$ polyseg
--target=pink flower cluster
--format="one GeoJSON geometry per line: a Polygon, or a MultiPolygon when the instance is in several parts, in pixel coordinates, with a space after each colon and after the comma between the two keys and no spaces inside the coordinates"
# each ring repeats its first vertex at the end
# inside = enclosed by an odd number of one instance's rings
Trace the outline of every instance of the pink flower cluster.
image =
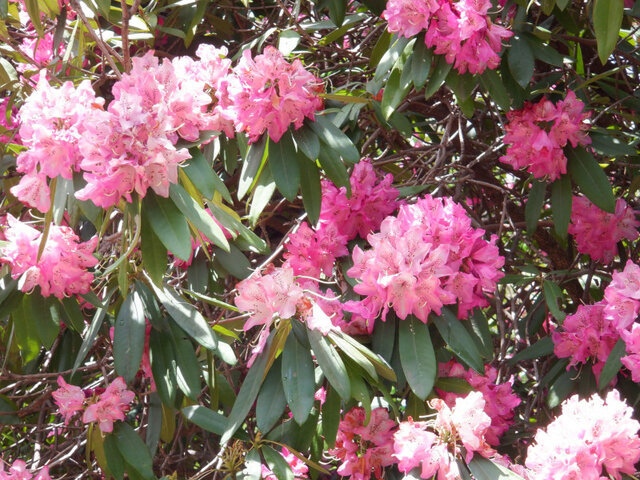
{"type": "Polygon", "coordinates": [[[85,132],[85,125],[95,108],[100,109],[105,100],[96,97],[89,81],[85,80],[77,88],[69,81],[58,88],[53,88],[47,80],[45,75],[41,75],[37,87],[27,99],[19,112],[20,122],[19,132],[23,145],[28,148],[17,157],[17,171],[25,173],[18,185],[11,188],[11,192],[22,202],[43,212],[47,212],[50,206],[50,194],[47,178],[61,177],[71,179],[74,171],[79,171],[79,165],[82,158],[79,147],[79,143],[85,132]]]}
{"type": "Polygon", "coordinates": [[[286,263],[291,266],[295,274],[318,278],[323,274],[328,277],[332,275],[336,258],[348,254],[347,243],[359,235],[363,238],[377,230],[385,217],[395,211],[398,205],[398,190],[392,187],[393,177],[389,174],[379,181],[369,159],[362,159],[354,168],[350,178],[351,195],[348,199],[345,187],[336,188],[330,181],[322,181],[322,202],[318,225],[311,229],[306,222],[301,224],[298,230],[289,236],[289,240],[285,247],[285,255],[286,263]]]}
{"type": "Polygon", "coordinates": [[[313,120],[315,112],[323,108],[323,100],[317,95],[323,92],[323,86],[320,80],[305,69],[299,59],[290,64],[276,48],[268,46],[263,53],[252,58],[250,50],[245,50],[238,64],[229,78],[227,87],[229,116],[233,119],[237,131],[247,132],[250,142],[256,141],[266,130],[273,142],[278,142],[292,123],[296,129],[301,127],[305,117],[313,120]]]}
{"type": "Polygon", "coordinates": [[[113,429],[113,423],[118,420],[125,421],[124,413],[135,396],[133,392],[126,389],[126,385],[121,376],[117,378],[99,395],[87,401],[83,390],[79,387],[67,384],[61,376],[57,381],[60,388],[51,394],[66,424],[78,411],[84,411],[82,418],[83,423],[90,423],[97,422],[100,429],[103,433],[110,433],[113,429]]]}
{"type": "MultiPolygon", "coordinates": [[[[300,459],[292,453],[285,447],[283,447],[281,453],[282,456],[290,467],[295,479],[307,479],[308,468],[304,461],[300,459]]],[[[262,480],[278,480],[278,478],[266,465],[262,464],[261,467],[262,480]]]]}
{"type": "Polygon", "coordinates": [[[618,199],[614,213],[605,212],[590,202],[586,197],[574,196],[572,204],[571,223],[568,230],[573,236],[579,252],[590,256],[595,260],[609,264],[617,254],[617,243],[624,239],[632,241],[636,240],[640,234],[638,230],[640,222],[636,217],[640,213],[630,208],[622,198],[618,199]]]}
{"type": "Polygon", "coordinates": [[[7,243],[0,251],[0,262],[10,264],[12,278],[17,279],[22,276],[21,291],[29,292],[39,285],[42,295],[46,297],[52,295],[60,299],[75,294],[83,294],[89,291],[94,275],[86,269],[96,266],[98,261],[92,254],[96,247],[98,241],[97,237],[82,243],[70,227],[51,225],[42,254],[38,260],[38,253],[42,237],[42,232],[8,215],[8,228],[3,232],[7,243]]]}
{"type": "Polygon", "coordinates": [[[461,478],[457,459],[464,458],[466,462],[470,461],[475,452],[487,458],[495,453],[486,442],[485,435],[491,423],[489,416],[484,412],[485,402],[483,395],[479,392],[472,392],[465,397],[455,399],[455,405],[451,408],[441,399],[432,400],[431,405],[438,412],[435,421],[427,422],[415,422],[411,419],[400,424],[398,430],[394,435],[393,444],[394,456],[398,461],[398,469],[405,473],[417,467],[421,468],[420,477],[424,479],[430,479],[436,475],[438,480],[455,480],[461,478]]]}
{"type": "MultiPolygon", "coordinates": [[[[462,378],[467,381],[474,390],[481,393],[485,401],[484,412],[491,418],[491,423],[485,433],[485,438],[488,444],[495,446],[499,445],[499,439],[513,422],[514,410],[522,401],[512,392],[513,378],[504,383],[496,384],[497,372],[496,368],[489,365],[485,365],[485,375],[481,375],[471,369],[466,369],[454,360],[447,363],[439,365],[439,378],[446,377],[462,378]]],[[[463,395],[438,390],[439,396],[452,408],[456,400],[463,395]]]]}
{"type": "Polygon", "coordinates": [[[640,381],[640,328],[635,322],[640,311],[640,267],[629,259],[623,271],[614,272],[612,282],[606,287],[603,300],[592,305],[580,305],[575,314],[567,316],[562,325],[562,331],[555,331],[552,336],[555,354],[561,358],[571,358],[570,367],[579,363],[586,363],[590,358],[593,362],[593,369],[597,379],[617,341],[622,337],[627,344],[626,349],[628,356],[622,358],[622,363],[631,371],[634,381],[640,381]]]}
{"type": "Polygon", "coordinates": [[[7,472],[4,469],[4,465],[0,461],[0,480],[51,480],[48,469],[45,465],[34,477],[34,474],[28,470],[25,462],[21,460],[15,460],[7,472]]]}
{"type": "Polygon", "coordinates": [[[395,421],[389,419],[387,410],[383,408],[377,408],[372,411],[369,423],[365,426],[366,413],[362,407],[355,407],[347,413],[340,422],[336,438],[335,448],[328,452],[342,462],[337,472],[340,476],[348,476],[355,480],[369,480],[372,474],[378,479],[382,478],[383,468],[395,463],[393,456],[393,430],[395,426],[395,421]]]}
{"type": "Polygon", "coordinates": [[[365,298],[357,302],[349,301],[344,308],[363,320],[370,333],[373,329],[374,322],[381,314],[383,322],[391,307],[402,320],[412,313],[426,324],[429,314],[433,311],[440,315],[443,305],[458,304],[458,316],[464,319],[471,309],[488,305],[484,293],[492,291],[503,274],[499,270],[505,262],[495,245],[497,237],[493,236],[489,242],[483,239],[484,230],[471,227],[471,220],[461,206],[448,198],[435,198],[428,195],[414,204],[401,206],[397,216],[389,216],[382,222],[379,233],[370,234],[367,239],[372,248],[365,251],[356,246],[353,252],[354,266],[346,273],[361,282],[353,289],[365,298]]]}
{"type": "Polygon", "coordinates": [[[622,479],[622,473],[635,474],[634,466],[640,459],[640,438],[637,433],[640,425],[633,417],[633,409],[620,399],[619,393],[614,390],[608,393],[605,401],[596,394],[587,400],[580,400],[577,394],[563,403],[561,415],[548,425],[546,430],[540,429],[536,433],[535,442],[528,450],[526,466],[532,470],[531,478],[535,480],[600,480],[604,478],[622,479]]]}
{"type": "Polygon", "coordinates": [[[445,55],[445,60],[460,72],[482,73],[486,68],[495,69],[500,61],[499,53],[502,47],[502,39],[508,39],[514,34],[505,28],[493,23],[487,13],[491,6],[491,0],[460,0],[453,2],[449,0],[389,0],[382,15],[388,22],[388,31],[409,38],[426,29],[425,41],[426,45],[435,48],[435,53],[445,55]]]}
{"type": "Polygon", "coordinates": [[[505,127],[506,133],[503,143],[510,144],[505,155],[499,159],[517,169],[525,168],[538,179],[547,177],[551,181],[555,180],[567,171],[567,159],[562,149],[569,143],[574,147],[591,144],[591,140],[586,132],[590,127],[586,121],[590,116],[590,112],[583,112],[584,104],[578,99],[573,91],[569,90],[565,99],[555,104],[545,98],[534,104],[527,102],[523,109],[506,113],[508,121],[505,127]]]}

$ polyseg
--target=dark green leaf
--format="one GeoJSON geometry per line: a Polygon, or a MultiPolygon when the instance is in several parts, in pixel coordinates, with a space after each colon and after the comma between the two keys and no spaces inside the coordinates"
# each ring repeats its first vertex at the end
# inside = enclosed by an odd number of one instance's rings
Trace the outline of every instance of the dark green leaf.
{"type": "Polygon", "coordinates": [[[116,440],[116,444],[118,449],[127,463],[133,467],[145,480],[155,480],[155,476],[153,472],[151,456],[148,449],[142,440],[129,424],[123,422],[119,422],[114,426],[113,435],[116,440]]]}
{"type": "Polygon", "coordinates": [[[318,158],[320,147],[320,142],[314,131],[310,129],[306,124],[293,132],[293,137],[299,151],[300,151],[313,162],[318,158]]]}
{"type": "Polygon", "coordinates": [[[494,353],[492,336],[490,331],[487,317],[480,309],[476,309],[471,317],[468,321],[468,330],[472,332],[477,340],[477,345],[484,358],[492,358],[494,353]]]}
{"type": "Polygon", "coordinates": [[[315,385],[313,361],[309,350],[300,344],[296,339],[295,335],[289,335],[282,353],[282,365],[281,370],[283,390],[291,411],[296,422],[301,425],[306,421],[312,408],[314,403],[315,385]]]}
{"type": "Polygon", "coordinates": [[[294,476],[290,466],[289,465],[282,455],[269,446],[265,445],[261,450],[270,469],[278,480],[294,480],[294,476]]]}
{"type": "Polygon", "coordinates": [[[534,67],[534,57],[527,41],[518,34],[511,39],[510,46],[507,52],[508,62],[509,68],[513,77],[521,87],[526,88],[528,85],[533,75],[534,67]]]}
{"type": "Polygon", "coordinates": [[[626,356],[626,345],[623,339],[620,337],[615,345],[610,354],[600,374],[598,385],[600,391],[601,391],[608,387],[611,382],[617,375],[622,366],[621,357],[626,356]]]}
{"type": "Polygon", "coordinates": [[[480,76],[480,81],[482,85],[489,94],[490,99],[496,103],[502,110],[509,111],[511,105],[511,101],[507,92],[503,81],[499,74],[496,70],[486,69],[480,76]]]}
{"type": "Polygon", "coordinates": [[[321,116],[316,116],[315,121],[310,123],[310,126],[320,139],[341,156],[346,161],[353,164],[357,163],[360,159],[360,154],[349,138],[329,120],[321,116]]]}
{"type": "Polygon", "coordinates": [[[435,383],[435,388],[446,392],[450,392],[458,394],[465,395],[472,391],[473,387],[465,380],[461,378],[453,377],[439,377],[435,383]]]}
{"type": "Polygon", "coordinates": [[[145,438],[145,442],[151,453],[152,457],[155,455],[162,431],[162,413],[163,409],[161,400],[156,391],[149,394],[149,404],[147,428],[145,438]]]}
{"type": "Polygon", "coordinates": [[[359,366],[375,381],[378,379],[375,367],[367,357],[362,353],[361,353],[357,347],[347,340],[348,336],[338,332],[330,332],[328,336],[330,339],[346,356],[348,358],[359,366]]]}
{"type": "Polygon", "coordinates": [[[562,301],[562,291],[556,283],[549,280],[544,280],[543,285],[543,290],[545,301],[549,310],[554,317],[555,318],[560,321],[563,321],[566,315],[558,306],[558,300],[562,301]]]}
{"type": "Polygon", "coordinates": [[[186,396],[196,402],[201,390],[201,384],[200,377],[202,370],[195,353],[193,345],[186,336],[183,330],[173,323],[170,323],[175,342],[174,349],[176,356],[176,378],[178,386],[186,396]]]}
{"type": "Polygon", "coordinates": [[[215,259],[220,262],[220,263],[226,271],[238,279],[241,280],[249,276],[252,271],[250,262],[247,258],[235,245],[231,244],[229,253],[219,249],[214,249],[215,259]]]}
{"type": "Polygon", "coordinates": [[[572,198],[571,180],[568,175],[563,175],[552,184],[551,201],[555,231],[561,238],[565,239],[568,234],[568,228],[571,216],[572,198]]]}
{"type": "Polygon", "coordinates": [[[13,415],[13,413],[18,411],[17,405],[3,395],[0,395],[0,425],[18,425],[21,421],[17,415],[13,415]]]}
{"type": "Polygon", "coordinates": [[[165,405],[173,407],[175,403],[177,390],[177,370],[174,347],[169,332],[161,332],[153,328],[150,334],[150,360],[153,377],[155,382],[158,394],[165,405]]]}
{"type": "Polygon", "coordinates": [[[330,387],[327,390],[326,400],[322,407],[322,428],[324,437],[328,447],[333,448],[334,447],[340,419],[341,401],[338,393],[334,388],[330,387]]]}
{"type": "Polygon", "coordinates": [[[525,214],[526,226],[528,235],[533,235],[536,229],[544,205],[547,182],[539,180],[534,180],[527,201],[525,208],[525,214]]]}
{"type": "MultiPolygon", "coordinates": [[[[187,419],[205,430],[218,435],[222,435],[227,427],[228,419],[219,413],[200,405],[196,405],[192,406],[183,407],[182,412],[187,419]]],[[[245,432],[241,431],[235,434],[234,437],[243,440],[249,440],[248,436],[245,432]]]]}
{"type": "Polygon", "coordinates": [[[187,221],[172,201],[169,199],[158,196],[152,192],[148,192],[143,201],[143,217],[147,217],[151,227],[159,239],[171,253],[180,259],[185,261],[189,260],[192,251],[191,242],[191,238],[187,221]]]}
{"type": "Polygon", "coordinates": [[[590,135],[592,142],[591,146],[596,152],[606,156],[613,157],[628,155],[635,155],[637,151],[636,147],[625,143],[611,134],[603,134],[592,132],[590,135]]]}
{"type": "Polygon", "coordinates": [[[426,45],[421,37],[417,39],[414,48],[411,63],[411,76],[413,84],[416,90],[422,89],[429,75],[433,56],[431,50],[426,45]]]}
{"type": "Polygon", "coordinates": [[[209,200],[213,199],[215,192],[218,191],[228,203],[232,203],[232,199],[225,185],[220,179],[206,159],[202,152],[197,148],[193,148],[189,150],[192,158],[187,161],[183,167],[184,171],[189,179],[202,194],[209,200]]]}
{"type": "Polygon", "coordinates": [[[484,374],[484,362],[476,344],[469,333],[456,316],[448,308],[442,308],[442,315],[434,318],[434,323],[445,342],[449,347],[457,356],[480,374],[484,374]]]}
{"type": "Polygon", "coordinates": [[[121,375],[127,383],[131,382],[135,377],[138,371],[142,357],[145,340],[145,323],[144,306],[138,293],[134,290],[127,297],[122,304],[118,313],[114,328],[113,351],[115,367],[119,375],[121,375]]]}
{"type": "Polygon", "coordinates": [[[598,54],[603,66],[615,48],[618,41],[623,17],[624,4],[623,0],[595,0],[592,17],[597,44],[598,54]]]}
{"type": "Polygon", "coordinates": [[[269,203],[276,189],[276,183],[273,178],[271,170],[271,165],[267,163],[264,167],[256,184],[251,198],[251,202],[248,219],[252,227],[256,225],[264,209],[269,203]]]}
{"type": "Polygon", "coordinates": [[[369,391],[362,377],[361,377],[354,372],[350,372],[351,392],[352,398],[358,402],[365,409],[365,418],[364,425],[368,424],[371,417],[371,400],[369,391]]]}
{"type": "Polygon", "coordinates": [[[155,233],[148,220],[146,215],[143,215],[141,222],[141,245],[142,261],[145,269],[154,283],[161,284],[163,278],[166,272],[168,259],[167,249],[162,243],[155,233]]]}
{"type": "Polygon", "coordinates": [[[283,415],[287,402],[283,388],[283,384],[281,378],[281,356],[274,363],[266,377],[257,398],[256,409],[256,422],[259,430],[264,434],[271,430],[276,423],[283,415]]]}
{"type": "Polygon", "coordinates": [[[452,65],[446,62],[445,56],[439,54],[436,59],[432,74],[427,82],[427,85],[425,89],[425,99],[429,99],[434,93],[436,93],[443,84],[452,67],[452,65]]]}
{"type": "MultiPolygon", "coordinates": [[[[98,332],[102,324],[106,312],[106,308],[98,308],[95,313],[91,323],[86,333],[79,351],[73,366],[73,374],[84,360],[87,354],[93,345],[98,332]]],[[[107,295],[104,301],[105,305],[109,303],[111,296],[115,290],[111,290],[107,295]]]]}
{"type": "Polygon", "coordinates": [[[386,322],[376,322],[375,325],[372,337],[372,347],[373,351],[379,354],[388,362],[390,361],[393,351],[395,339],[396,327],[395,322],[391,320],[392,316],[388,313],[386,322]]]}
{"type": "Polygon", "coordinates": [[[289,201],[293,201],[296,197],[300,183],[300,172],[294,145],[290,134],[288,132],[276,143],[269,141],[269,164],[278,189],[289,201]]]}
{"type": "Polygon", "coordinates": [[[308,330],[308,335],[311,346],[319,366],[331,385],[336,389],[342,399],[346,401],[351,397],[350,386],[350,381],[344,363],[335,349],[319,331],[315,330],[308,330]]]}
{"type": "Polygon", "coordinates": [[[570,151],[568,155],[568,170],[573,180],[580,188],[590,201],[603,210],[610,213],[614,213],[616,200],[610,182],[605,173],[592,155],[582,148],[577,148],[570,151]]]}
{"type": "Polygon", "coordinates": [[[267,145],[269,136],[263,135],[259,140],[251,145],[243,162],[240,178],[238,185],[238,200],[241,200],[251,189],[255,183],[262,168],[266,161],[268,152],[267,145]]]}
{"type": "Polygon", "coordinates": [[[474,455],[474,457],[468,465],[471,472],[476,479],[477,480],[524,480],[522,477],[504,467],[500,466],[489,460],[479,455],[474,455]]]}
{"type": "Polygon", "coordinates": [[[508,362],[514,365],[519,362],[536,358],[552,354],[554,350],[554,344],[551,337],[545,337],[521,351],[510,359],[508,362]]]}
{"type": "Polygon", "coordinates": [[[351,189],[349,175],[344,164],[339,157],[322,143],[318,159],[323,169],[326,174],[336,187],[344,186],[347,190],[348,195],[350,196],[351,189]]]}
{"type": "Polygon", "coordinates": [[[300,179],[303,202],[306,211],[311,225],[315,225],[319,218],[321,207],[322,195],[320,178],[318,168],[315,163],[308,160],[299,155],[297,156],[300,169],[300,179]]]}
{"type": "Polygon", "coordinates": [[[430,336],[428,326],[414,317],[411,316],[406,319],[400,321],[399,334],[399,350],[402,367],[407,380],[412,390],[421,400],[425,400],[432,390],[437,373],[437,362],[430,336]]]}
{"type": "Polygon", "coordinates": [[[118,480],[122,480],[124,477],[125,464],[124,459],[118,448],[116,437],[112,435],[105,436],[103,446],[107,464],[110,474],[118,480]]]}

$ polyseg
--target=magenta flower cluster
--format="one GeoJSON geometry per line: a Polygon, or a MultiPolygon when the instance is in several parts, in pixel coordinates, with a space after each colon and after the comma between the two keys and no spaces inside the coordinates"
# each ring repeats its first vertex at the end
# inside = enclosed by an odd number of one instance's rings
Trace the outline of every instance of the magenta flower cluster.
{"type": "Polygon", "coordinates": [[[605,212],[590,202],[586,197],[574,196],[572,204],[571,222],[567,231],[573,235],[579,253],[587,254],[593,259],[605,263],[610,263],[617,254],[617,243],[624,239],[635,241],[639,235],[638,229],[640,222],[636,217],[640,213],[629,207],[623,198],[617,199],[615,213],[605,212]]]}
{"type": "Polygon", "coordinates": [[[565,99],[555,104],[545,98],[534,104],[527,102],[521,110],[507,112],[508,122],[505,126],[506,133],[503,143],[510,144],[505,155],[499,159],[517,169],[526,168],[535,178],[548,178],[551,182],[567,172],[567,159],[562,149],[569,143],[574,147],[591,144],[591,140],[586,132],[590,127],[586,121],[590,116],[590,112],[583,112],[584,105],[576,96],[574,92],[569,90],[565,99]]]}
{"type": "Polygon", "coordinates": [[[500,270],[504,263],[504,258],[499,255],[495,236],[488,242],[483,239],[484,230],[473,228],[464,208],[449,198],[437,198],[427,195],[414,204],[401,206],[397,216],[389,216],[382,222],[379,233],[368,235],[367,239],[372,248],[364,250],[357,246],[353,250],[354,266],[346,273],[360,282],[353,289],[365,297],[360,301],[350,301],[345,304],[346,309],[363,320],[369,332],[373,331],[375,321],[380,315],[383,321],[391,307],[402,320],[412,314],[425,323],[432,311],[440,315],[443,305],[458,304],[458,316],[464,319],[472,308],[488,306],[485,292],[491,292],[503,274],[500,270]]]}
{"type": "Polygon", "coordinates": [[[98,240],[97,236],[86,242],[82,242],[70,227],[53,225],[50,226],[45,245],[38,259],[38,254],[42,238],[41,232],[9,215],[7,218],[8,226],[3,232],[7,243],[0,251],[0,262],[10,264],[12,278],[21,279],[20,288],[23,292],[29,292],[39,285],[42,297],[53,295],[60,299],[76,294],[86,294],[89,290],[94,275],[86,269],[96,266],[98,261],[92,254],[96,247],[98,240]]]}
{"type": "Polygon", "coordinates": [[[388,31],[408,38],[426,30],[425,41],[427,46],[435,48],[434,53],[445,55],[445,60],[460,72],[481,73],[486,69],[495,69],[500,61],[499,53],[502,47],[502,40],[512,37],[513,33],[505,28],[493,23],[487,13],[491,6],[491,0],[459,0],[453,2],[449,0],[389,0],[382,15],[388,22],[388,31]]]}
{"type": "Polygon", "coordinates": [[[0,480],[51,480],[48,467],[43,467],[34,477],[34,473],[28,470],[26,464],[23,460],[15,460],[6,472],[3,464],[0,460],[0,480]]]}

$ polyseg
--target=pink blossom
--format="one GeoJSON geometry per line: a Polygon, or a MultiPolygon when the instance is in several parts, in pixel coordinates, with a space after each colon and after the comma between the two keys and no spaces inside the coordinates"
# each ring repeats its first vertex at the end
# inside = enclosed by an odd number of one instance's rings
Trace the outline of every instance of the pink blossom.
{"type": "Polygon", "coordinates": [[[507,153],[499,159],[517,169],[525,168],[537,178],[547,178],[551,181],[555,180],[565,173],[567,161],[562,149],[569,143],[574,147],[591,144],[591,140],[586,133],[590,126],[586,121],[590,116],[590,112],[583,112],[584,105],[575,95],[574,91],[568,91],[566,98],[555,105],[545,98],[534,104],[526,102],[523,109],[507,113],[508,122],[505,127],[506,134],[504,140],[504,144],[511,144],[507,149],[507,153]]]}
{"type": "Polygon", "coordinates": [[[323,100],[317,95],[324,90],[321,81],[305,69],[300,61],[296,59],[293,63],[287,62],[279,51],[273,47],[267,46],[262,54],[252,57],[250,50],[245,50],[238,64],[233,70],[233,74],[228,77],[226,86],[229,102],[226,106],[228,118],[233,118],[237,130],[248,133],[250,142],[255,142],[266,130],[273,142],[278,142],[292,123],[296,130],[301,127],[305,118],[314,119],[315,112],[323,108],[323,100]]]}
{"type": "Polygon", "coordinates": [[[63,415],[65,424],[68,424],[72,416],[77,412],[83,410],[84,406],[85,396],[83,390],[79,387],[67,384],[63,378],[59,375],[57,382],[60,388],[52,393],[52,395],[61,415],[63,415]]]}
{"type": "Polygon", "coordinates": [[[632,375],[632,380],[637,383],[640,383],[640,324],[634,322],[631,331],[622,331],[621,334],[626,346],[626,353],[628,354],[620,359],[623,365],[628,369],[629,369],[632,375]]]}
{"type": "Polygon", "coordinates": [[[605,212],[593,204],[585,197],[573,196],[571,219],[569,231],[573,236],[579,252],[589,255],[595,260],[609,264],[617,254],[617,243],[624,239],[633,241],[639,237],[638,227],[640,227],[640,221],[636,219],[637,212],[629,207],[623,199],[617,199],[615,213],[605,212]]]}
{"type": "MultiPolygon", "coordinates": [[[[283,446],[281,454],[291,469],[293,474],[296,479],[303,479],[308,478],[308,468],[304,461],[300,459],[292,453],[285,447],[283,446]]],[[[262,479],[267,480],[278,480],[277,476],[265,465],[262,463],[261,468],[262,479]]]]}
{"type": "Polygon", "coordinates": [[[24,461],[19,459],[14,461],[8,471],[5,471],[2,463],[0,463],[0,480],[51,480],[47,466],[43,467],[34,478],[34,474],[28,470],[24,461]]]}
{"type": "Polygon", "coordinates": [[[580,400],[576,394],[563,403],[561,415],[549,424],[545,430],[541,429],[536,433],[535,443],[529,447],[526,464],[532,471],[531,479],[538,480],[572,480],[578,478],[582,480],[600,480],[605,473],[616,480],[622,479],[622,473],[631,474],[635,473],[634,465],[640,460],[640,438],[637,433],[640,425],[633,417],[633,409],[621,400],[618,392],[614,390],[608,393],[605,401],[595,394],[589,400],[580,400]]]}
{"type": "Polygon", "coordinates": [[[285,254],[286,264],[290,266],[296,275],[301,275],[318,278],[323,274],[328,277],[332,275],[336,259],[337,258],[348,254],[347,246],[347,238],[339,232],[337,225],[333,223],[322,224],[315,230],[310,228],[308,224],[304,221],[295,233],[289,235],[288,241],[285,245],[285,254]]]}
{"type": "Polygon", "coordinates": [[[345,309],[364,319],[370,333],[373,329],[374,320],[380,316],[384,322],[389,308],[393,308],[398,316],[404,320],[410,313],[426,323],[429,314],[433,311],[440,315],[443,306],[458,303],[458,317],[464,318],[471,309],[488,305],[484,293],[494,289],[497,281],[502,277],[501,268],[505,260],[498,253],[495,235],[489,243],[482,238],[485,231],[471,227],[471,221],[462,207],[448,198],[434,198],[428,195],[415,204],[401,206],[397,217],[389,216],[382,222],[379,233],[370,234],[367,239],[372,248],[365,251],[356,246],[352,253],[354,266],[346,273],[361,282],[353,289],[365,298],[358,302],[346,302],[345,309]]]}
{"type": "Polygon", "coordinates": [[[122,377],[118,377],[112,382],[100,396],[97,402],[88,406],[83,415],[82,419],[84,423],[88,423],[97,422],[100,429],[103,433],[110,433],[113,429],[113,422],[118,420],[123,422],[125,418],[124,412],[128,410],[129,405],[136,395],[134,393],[126,389],[126,385],[122,377]]]}
{"type": "Polygon", "coordinates": [[[441,0],[389,0],[386,5],[386,10],[382,13],[382,17],[388,21],[388,31],[404,37],[409,38],[429,28],[429,22],[432,17],[440,8],[441,0]]]}
{"type": "Polygon", "coordinates": [[[86,269],[96,266],[98,261],[92,254],[98,242],[97,236],[82,244],[70,227],[51,225],[45,246],[38,260],[38,252],[42,235],[39,231],[9,215],[7,228],[4,233],[8,243],[1,251],[0,262],[10,264],[12,278],[17,279],[23,276],[21,290],[27,292],[40,285],[42,296],[53,295],[60,299],[73,294],[83,294],[89,291],[94,275],[86,269]]]}
{"type": "Polygon", "coordinates": [[[378,479],[382,478],[383,468],[395,463],[392,455],[393,451],[393,430],[395,426],[395,422],[389,419],[387,410],[383,408],[377,408],[372,411],[369,423],[365,427],[364,423],[366,416],[363,408],[355,407],[348,412],[340,422],[336,439],[335,448],[328,451],[342,462],[336,473],[342,476],[348,476],[354,480],[369,480],[372,474],[378,479]]]}
{"type": "Polygon", "coordinates": [[[623,271],[614,271],[612,277],[612,281],[605,290],[603,302],[605,315],[618,331],[628,329],[638,317],[640,310],[640,267],[632,261],[628,260],[623,271]]]}

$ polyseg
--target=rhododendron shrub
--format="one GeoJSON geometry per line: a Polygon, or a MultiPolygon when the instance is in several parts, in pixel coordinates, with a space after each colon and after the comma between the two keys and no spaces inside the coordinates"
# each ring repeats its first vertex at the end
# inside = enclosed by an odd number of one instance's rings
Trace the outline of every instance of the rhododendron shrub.
{"type": "Polygon", "coordinates": [[[640,54],[636,44],[640,3],[629,0],[475,0],[128,2],[0,0],[0,479],[298,479],[313,478],[477,480],[632,479],[640,476],[637,403],[640,393],[640,132],[637,125],[640,54]]]}

